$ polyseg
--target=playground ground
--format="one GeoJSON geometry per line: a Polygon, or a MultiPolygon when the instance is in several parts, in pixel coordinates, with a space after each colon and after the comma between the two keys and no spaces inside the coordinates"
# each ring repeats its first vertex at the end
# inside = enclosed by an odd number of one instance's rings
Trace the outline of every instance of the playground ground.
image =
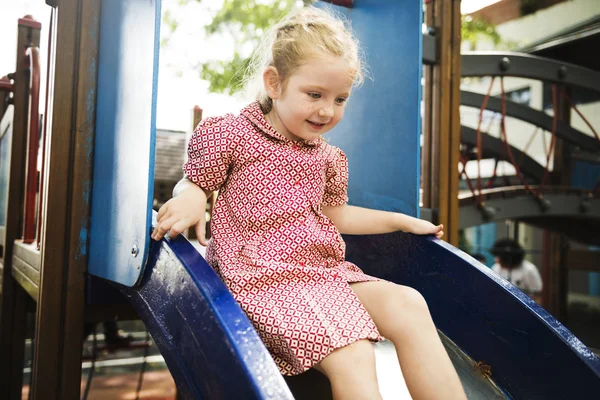
{"type": "MultiPolygon", "coordinates": [[[[144,349],[134,349],[132,350],[120,350],[113,353],[99,353],[97,357],[87,400],[135,400],[140,373],[144,357],[144,349]]],[[[565,325],[580,339],[595,352],[600,355],[600,298],[573,293],[569,293],[568,311],[569,319],[565,325]]],[[[138,400],[175,400],[176,394],[175,384],[156,346],[152,344],[147,350],[145,370],[138,400]]],[[[128,334],[132,334],[136,341],[145,340],[144,324],[140,321],[125,321],[119,324],[119,328],[128,334]]],[[[81,393],[84,394],[92,362],[87,358],[83,365],[81,388],[81,393]]],[[[86,340],[84,347],[84,357],[90,356],[93,345],[93,340],[91,336],[86,340]]],[[[29,389],[27,383],[30,377],[26,367],[25,384],[22,400],[28,399],[29,389]]],[[[98,343],[102,345],[103,335],[99,334],[97,338],[98,343]]],[[[25,356],[30,356],[31,352],[27,347],[25,356]]]]}

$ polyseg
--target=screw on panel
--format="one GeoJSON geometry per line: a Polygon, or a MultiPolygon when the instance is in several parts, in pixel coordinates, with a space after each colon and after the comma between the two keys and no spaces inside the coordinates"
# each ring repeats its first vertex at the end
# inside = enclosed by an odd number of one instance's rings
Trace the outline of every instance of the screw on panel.
{"type": "Polygon", "coordinates": [[[135,244],[132,246],[131,253],[134,256],[132,257],[137,257],[138,253],[139,253],[139,249],[137,245],[135,244]]]}
{"type": "Polygon", "coordinates": [[[490,221],[494,219],[496,214],[496,210],[492,207],[484,205],[486,203],[482,203],[479,208],[482,214],[483,219],[486,221],[490,221]]]}
{"type": "Polygon", "coordinates": [[[548,212],[552,206],[552,204],[550,200],[541,196],[538,198],[537,199],[539,204],[542,212],[548,212]]]}
{"type": "Polygon", "coordinates": [[[589,212],[591,208],[591,204],[589,200],[590,199],[583,199],[581,203],[580,204],[579,210],[581,213],[585,213],[589,212]]]}
{"type": "Polygon", "coordinates": [[[507,57],[503,57],[499,64],[499,67],[502,72],[505,72],[509,70],[511,62],[509,58],[507,57]]]}
{"type": "Polygon", "coordinates": [[[567,71],[568,73],[567,67],[563,65],[563,66],[560,67],[558,71],[558,75],[559,79],[563,80],[564,79],[567,77],[567,71]]]}

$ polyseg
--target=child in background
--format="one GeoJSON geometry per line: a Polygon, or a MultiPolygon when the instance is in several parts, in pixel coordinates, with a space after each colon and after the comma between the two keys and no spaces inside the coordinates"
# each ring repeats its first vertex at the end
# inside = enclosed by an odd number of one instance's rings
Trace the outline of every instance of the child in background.
{"type": "Polygon", "coordinates": [[[183,168],[186,176],[174,190],[175,197],[161,207],[152,237],[157,241],[167,233],[173,238],[191,226],[195,226],[200,243],[205,245],[205,209],[207,197],[219,190],[212,221],[212,238],[207,247],[207,260],[221,277],[256,328],[283,374],[295,375],[314,367],[329,378],[335,399],[380,399],[375,367],[374,351],[370,342],[386,338],[394,342],[407,386],[414,399],[466,399],[463,388],[437,333],[424,299],[416,290],[366,275],[356,266],[344,260],[345,246],[340,234],[375,234],[402,230],[413,234],[443,236],[442,226],[401,214],[367,209],[347,205],[348,167],[346,157],[341,150],[326,143],[321,136],[340,122],[353,88],[364,77],[357,43],[342,21],[319,9],[306,7],[277,24],[264,39],[262,61],[255,61],[255,67],[262,89],[255,102],[243,109],[240,114],[206,119],[196,129],[188,145],[188,160],[183,168]]]}
{"type": "Polygon", "coordinates": [[[519,243],[511,239],[501,239],[496,242],[490,251],[495,257],[495,263],[492,267],[492,270],[533,298],[537,303],[541,303],[542,280],[536,266],[532,263],[524,259],[525,253],[519,243]]]}

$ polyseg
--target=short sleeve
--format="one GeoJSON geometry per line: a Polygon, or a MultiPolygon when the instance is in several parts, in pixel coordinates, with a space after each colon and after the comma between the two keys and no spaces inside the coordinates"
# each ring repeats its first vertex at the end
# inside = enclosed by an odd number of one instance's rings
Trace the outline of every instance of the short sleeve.
{"type": "Polygon", "coordinates": [[[218,117],[216,118],[210,118],[200,123],[194,132],[188,143],[188,148],[187,152],[188,158],[183,167],[183,172],[189,179],[200,187],[208,191],[214,191],[219,189],[227,178],[229,168],[233,158],[233,151],[236,134],[239,130],[234,128],[233,117],[218,117]]]}
{"type": "Polygon", "coordinates": [[[541,277],[538,271],[536,266],[530,263],[529,263],[528,267],[526,271],[526,279],[525,277],[527,287],[526,290],[532,293],[541,293],[543,285],[541,277]]]}
{"type": "Polygon", "coordinates": [[[348,200],[347,192],[348,184],[348,162],[345,154],[338,148],[334,148],[327,160],[326,173],[326,181],[322,205],[332,207],[345,204],[348,200]]]}
{"type": "Polygon", "coordinates": [[[495,263],[494,263],[491,268],[494,273],[495,271],[495,273],[500,275],[500,268],[499,264],[495,263]]]}

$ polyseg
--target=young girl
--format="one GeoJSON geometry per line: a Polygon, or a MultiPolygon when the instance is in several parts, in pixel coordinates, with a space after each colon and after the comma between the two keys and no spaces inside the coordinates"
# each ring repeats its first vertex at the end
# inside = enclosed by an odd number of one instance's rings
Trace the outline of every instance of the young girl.
{"type": "Polygon", "coordinates": [[[153,239],[158,240],[167,233],[173,238],[194,224],[201,244],[205,245],[205,208],[207,199],[213,191],[220,190],[212,221],[212,240],[208,243],[207,260],[216,270],[253,323],[283,374],[296,375],[314,367],[329,378],[335,399],[380,399],[375,369],[374,351],[370,342],[387,338],[394,343],[409,391],[415,399],[466,399],[457,375],[442,345],[423,297],[415,289],[379,280],[365,274],[356,266],[344,260],[345,246],[340,234],[374,234],[401,230],[418,234],[443,235],[442,227],[403,214],[372,210],[347,205],[348,170],[346,157],[341,150],[326,143],[321,137],[341,120],[353,87],[363,77],[357,43],[342,22],[321,10],[308,7],[290,16],[273,28],[267,40],[265,61],[258,70],[263,89],[257,101],[244,108],[238,116],[230,115],[205,120],[196,129],[189,143],[188,160],[183,168],[186,176],[175,188],[175,196],[160,209],[153,239]]]}

